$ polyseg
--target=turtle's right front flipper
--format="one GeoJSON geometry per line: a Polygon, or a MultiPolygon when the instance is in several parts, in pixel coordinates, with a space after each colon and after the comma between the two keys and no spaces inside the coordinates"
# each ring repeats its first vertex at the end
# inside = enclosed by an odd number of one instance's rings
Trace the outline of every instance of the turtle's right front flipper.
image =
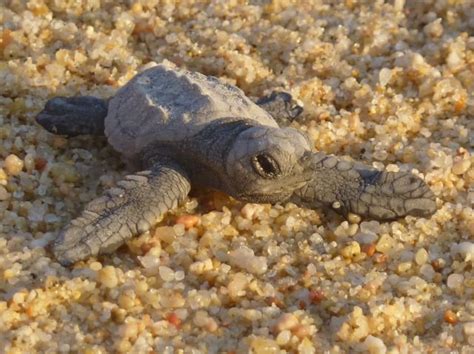
{"type": "Polygon", "coordinates": [[[297,104],[297,103],[289,93],[281,91],[273,91],[272,93],[257,100],[256,103],[258,105],[269,113],[281,127],[289,126],[289,124],[300,116],[303,111],[303,107],[297,104]]]}
{"type": "Polygon", "coordinates": [[[435,196],[423,180],[411,173],[378,171],[370,167],[351,163],[322,153],[315,153],[311,164],[312,178],[304,187],[295,192],[292,201],[307,207],[314,207],[329,206],[344,214],[351,212],[361,216],[379,220],[387,220],[399,218],[408,215],[423,217],[427,217],[433,214],[436,210],[435,196]]]}
{"type": "Polygon", "coordinates": [[[129,239],[150,229],[164,213],[178,206],[186,197],[190,190],[190,183],[186,173],[174,164],[155,163],[149,170],[139,172],[133,175],[127,176],[116,187],[107,191],[104,196],[94,200],[87,205],[81,216],[73,220],[67,228],[63,230],[53,245],[53,251],[58,261],[64,265],[68,265],[91,256],[112,252],[129,239]]]}
{"type": "Polygon", "coordinates": [[[78,96],[76,97],[56,97],[51,99],[46,103],[45,107],[36,117],[37,122],[47,130],[52,133],[60,135],[72,136],[83,135],[104,135],[104,122],[107,115],[108,107],[107,101],[102,99],[90,96],[78,96]]]}

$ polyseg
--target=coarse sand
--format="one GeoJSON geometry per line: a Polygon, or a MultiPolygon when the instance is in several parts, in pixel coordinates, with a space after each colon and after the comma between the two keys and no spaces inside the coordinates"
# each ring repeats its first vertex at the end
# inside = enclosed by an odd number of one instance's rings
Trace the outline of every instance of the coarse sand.
{"type": "Polygon", "coordinates": [[[474,353],[474,5],[472,0],[313,1],[224,1],[0,0],[0,353],[111,352],[156,353],[281,353],[285,352],[316,353],[474,353]],[[437,196],[438,211],[429,219],[407,218],[391,222],[362,221],[354,214],[346,220],[330,211],[299,208],[294,205],[244,204],[212,191],[196,191],[180,209],[166,216],[155,228],[132,241],[112,255],[87,260],[67,269],[56,262],[47,246],[85,204],[128,173],[125,166],[103,138],[82,137],[67,139],[49,134],[33,121],[49,97],[86,94],[109,97],[147,64],[165,60],[236,84],[254,99],[276,88],[289,91],[304,104],[303,117],[291,125],[307,132],[316,149],[348,157],[389,170],[412,171],[425,179],[437,196]]]}

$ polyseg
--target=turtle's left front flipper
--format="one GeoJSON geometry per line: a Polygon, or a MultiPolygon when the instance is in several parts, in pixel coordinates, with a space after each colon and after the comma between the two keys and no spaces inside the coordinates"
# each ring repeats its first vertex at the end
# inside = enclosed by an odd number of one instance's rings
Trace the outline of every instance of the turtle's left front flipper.
{"type": "Polygon", "coordinates": [[[120,246],[127,240],[150,229],[164,213],[178,206],[186,197],[190,190],[190,182],[185,172],[173,163],[155,163],[150,169],[127,176],[116,187],[109,190],[101,197],[90,202],[80,216],[72,221],[68,227],[62,231],[53,246],[53,252],[60,263],[64,265],[68,265],[91,256],[112,252],[120,246]]]}
{"type": "Polygon", "coordinates": [[[423,217],[427,217],[433,214],[436,210],[435,196],[423,180],[413,174],[405,172],[393,172],[379,171],[367,166],[355,164],[321,153],[315,153],[311,164],[312,178],[305,186],[294,193],[292,201],[308,207],[322,207],[329,206],[343,214],[351,212],[364,217],[380,220],[387,220],[399,218],[408,215],[423,217]]]}

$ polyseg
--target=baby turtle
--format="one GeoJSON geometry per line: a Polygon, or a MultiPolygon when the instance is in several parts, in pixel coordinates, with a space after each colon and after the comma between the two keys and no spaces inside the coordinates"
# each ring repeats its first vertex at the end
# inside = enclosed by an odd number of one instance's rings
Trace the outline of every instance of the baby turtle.
{"type": "Polygon", "coordinates": [[[351,212],[381,220],[393,219],[407,215],[429,216],[436,210],[434,195],[422,180],[410,173],[378,171],[366,166],[351,163],[313,150],[310,142],[304,134],[292,128],[278,126],[288,124],[302,112],[302,108],[294,103],[290,95],[283,92],[276,92],[253,103],[238,87],[223,83],[216,78],[176,68],[170,64],[161,64],[148,69],[137,75],[108,100],[88,96],[50,99],[37,117],[37,122],[50,132],[70,136],[85,134],[106,135],[111,146],[128,159],[139,163],[142,170],[126,177],[101,197],[90,202],[79,217],[63,230],[53,245],[53,251],[60,264],[68,265],[91,256],[112,252],[130,238],[150,229],[165,212],[174,208],[188,196],[191,186],[202,186],[220,190],[239,200],[260,203],[274,203],[290,201],[309,207],[331,207],[344,214],[351,212]]]}

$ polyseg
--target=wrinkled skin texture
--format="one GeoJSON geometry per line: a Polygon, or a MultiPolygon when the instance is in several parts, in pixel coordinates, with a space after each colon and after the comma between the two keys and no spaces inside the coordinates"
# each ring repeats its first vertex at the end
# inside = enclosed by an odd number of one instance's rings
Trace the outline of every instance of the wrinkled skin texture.
{"type": "MultiPolygon", "coordinates": [[[[422,180],[412,174],[403,172],[395,173],[378,171],[366,166],[354,164],[320,152],[313,152],[306,136],[293,128],[276,128],[276,124],[267,125],[251,119],[231,118],[212,119],[203,129],[179,141],[160,140],[147,145],[139,154],[143,171],[127,177],[115,187],[87,205],[81,215],[62,231],[53,246],[53,251],[60,264],[68,265],[91,256],[112,252],[130,238],[148,230],[169,210],[174,208],[185,199],[192,185],[208,187],[223,191],[238,199],[251,202],[268,202],[273,203],[291,201],[303,206],[331,208],[345,215],[350,212],[374,219],[387,220],[410,215],[427,217],[436,211],[433,193],[422,180]]],[[[69,98],[60,97],[51,99],[37,118],[38,123],[52,133],[73,136],[83,134],[104,135],[104,121],[107,115],[107,101],[86,96],[69,98]]],[[[281,124],[288,124],[301,113],[302,108],[294,104],[289,94],[278,92],[256,101],[281,124]]],[[[238,98],[239,91],[232,91],[238,98]]]]}
{"type": "Polygon", "coordinates": [[[297,204],[312,208],[319,207],[331,207],[340,213],[346,215],[350,212],[357,214],[363,217],[381,220],[390,220],[409,215],[421,217],[427,217],[433,214],[436,210],[435,196],[423,180],[413,174],[405,172],[390,172],[380,171],[364,166],[358,166],[350,162],[341,160],[333,156],[329,156],[322,153],[316,153],[312,155],[311,170],[312,179],[302,188],[295,191],[291,200],[297,204]]]}
{"type": "Polygon", "coordinates": [[[116,187],[109,190],[101,197],[90,202],[79,217],[73,220],[68,228],[61,233],[54,244],[53,251],[58,261],[65,266],[93,255],[112,252],[130,238],[146,231],[159,220],[165,212],[178,206],[186,197],[190,190],[190,181],[184,172],[172,162],[164,164],[155,163],[151,169],[127,176],[116,187]]]}

